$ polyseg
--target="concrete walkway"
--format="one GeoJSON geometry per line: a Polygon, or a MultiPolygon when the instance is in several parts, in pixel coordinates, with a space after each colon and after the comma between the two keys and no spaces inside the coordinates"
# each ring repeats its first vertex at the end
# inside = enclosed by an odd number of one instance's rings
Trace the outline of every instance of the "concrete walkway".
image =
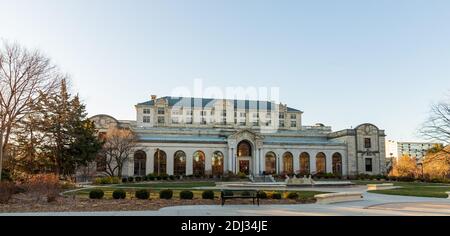
{"type": "Polygon", "coordinates": [[[351,191],[363,192],[364,200],[358,201],[326,205],[312,204],[284,205],[263,205],[259,206],[247,205],[227,205],[223,206],[215,205],[178,206],[163,208],[158,211],[139,211],[117,212],[62,212],[58,213],[54,212],[44,213],[8,213],[0,214],[0,216],[10,216],[14,215],[25,216],[450,216],[450,199],[414,197],[366,193],[366,186],[349,186],[351,187],[327,188],[298,188],[298,190],[313,190],[329,192],[353,192],[351,191]]]}

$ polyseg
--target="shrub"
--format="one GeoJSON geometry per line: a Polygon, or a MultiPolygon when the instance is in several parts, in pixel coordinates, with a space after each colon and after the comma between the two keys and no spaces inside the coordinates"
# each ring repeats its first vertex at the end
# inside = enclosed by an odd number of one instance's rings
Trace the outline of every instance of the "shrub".
{"type": "Polygon", "coordinates": [[[274,199],[281,199],[282,197],[281,193],[275,192],[277,193],[272,193],[272,194],[271,198],[274,199]]]}
{"type": "Polygon", "coordinates": [[[258,197],[261,199],[267,199],[267,193],[263,191],[259,191],[258,193],[258,197]]]}
{"type": "Polygon", "coordinates": [[[142,177],[138,176],[136,177],[135,178],[135,182],[141,182],[142,181],[142,177]]]}
{"type": "Polygon", "coordinates": [[[119,184],[120,182],[120,181],[119,177],[99,177],[94,179],[94,184],[102,185],[111,184],[119,184]]]}
{"type": "Polygon", "coordinates": [[[174,175],[170,175],[169,178],[171,180],[175,180],[176,177],[174,175]]]}
{"type": "Polygon", "coordinates": [[[150,198],[150,192],[148,190],[144,189],[139,189],[141,190],[137,190],[134,194],[137,199],[146,200],[150,198]]]}
{"type": "Polygon", "coordinates": [[[61,188],[59,181],[59,176],[52,174],[38,174],[32,176],[26,180],[26,185],[27,189],[35,199],[36,201],[40,200],[42,196],[45,196],[49,202],[54,201],[59,193],[61,188]]]}
{"type": "Polygon", "coordinates": [[[10,171],[6,169],[4,169],[1,174],[1,180],[4,181],[12,181],[12,179],[10,171]]]}
{"type": "Polygon", "coordinates": [[[123,179],[122,177],[122,183],[127,183],[128,182],[128,178],[124,177],[123,179]]]}
{"type": "Polygon", "coordinates": [[[149,181],[148,176],[144,176],[143,179],[143,181],[148,181],[148,179],[149,181]]]}
{"type": "Polygon", "coordinates": [[[171,190],[161,190],[159,194],[161,200],[162,199],[171,199],[173,195],[173,191],[171,190]]]}
{"type": "Polygon", "coordinates": [[[181,191],[180,194],[180,199],[193,199],[194,194],[193,193],[192,191],[184,190],[186,191],[181,191]]]}
{"type": "Polygon", "coordinates": [[[113,191],[112,196],[115,199],[125,199],[126,197],[126,192],[124,190],[120,189],[113,191]]]}
{"type": "Polygon", "coordinates": [[[134,177],[128,177],[128,182],[134,182],[134,177]]]}
{"type": "Polygon", "coordinates": [[[211,190],[206,190],[204,191],[203,191],[202,195],[202,199],[214,199],[214,192],[211,190]]]}
{"type": "Polygon", "coordinates": [[[102,199],[104,195],[104,191],[100,189],[93,189],[95,190],[91,190],[89,193],[89,198],[92,199],[102,199]]]}
{"type": "Polygon", "coordinates": [[[243,191],[242,193],[241,191],[241,196],[249,196],[252,194],[248,191],[243,191]]]}
{"type": "Polygon", "coordinates": [[[148,180],[151,181],[155,180],[155,175],[153,174],[148,174],[147,177],[148,180]]]}
{"type": "Polygon", "coordinates": [[[147,190],[143,189],[141,190],[137,190],[135,193],[135,197],[142,200],[146,200],[150,198],[150,192],[147,190]]]}
{"type": "Polygon", "coordinates": [[[299,198],[299,194],[295,192],[291,192],[286,194],[286,198],[295,200],[299,198]]]}
{"type": "Polygon", "coordinates": [[[169,178],[170,177],[166,174],[162,174],[161,176],[162,180],[168,180],[169,178]]]}
{"type": "Polygon", "coordinates": [[[246,177],[248,176],[244,173],[243,172],[239,172],[238,175],[239,178],[242,179],[248,178],[246,177]]]}
{"type": "Polygon", "coordinates": [[[4,181],[6,182],[0,182],[0,204],[7,204],[11,198],[14,192],[15,186],[13,183],[4,181]]]}

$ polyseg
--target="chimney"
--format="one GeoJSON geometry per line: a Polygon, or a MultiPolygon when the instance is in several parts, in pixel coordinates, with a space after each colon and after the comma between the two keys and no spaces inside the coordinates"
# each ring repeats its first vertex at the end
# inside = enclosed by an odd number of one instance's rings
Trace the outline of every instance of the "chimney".
{"type": "Polygon", "coordinates": [[[154,101],[156,100],[157,96],[158,95],[151,95],[151,100],[154,101]]]}

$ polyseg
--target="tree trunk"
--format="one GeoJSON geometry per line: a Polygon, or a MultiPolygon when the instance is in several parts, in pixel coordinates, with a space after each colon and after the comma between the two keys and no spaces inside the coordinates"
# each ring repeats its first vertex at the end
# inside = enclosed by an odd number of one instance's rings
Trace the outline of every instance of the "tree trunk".
{"type": "Polygon", "coordinates": [[[3,131],[1,131],[0,134],[0,183],[2,180],[2,176],[3,160],[3,131]]]}

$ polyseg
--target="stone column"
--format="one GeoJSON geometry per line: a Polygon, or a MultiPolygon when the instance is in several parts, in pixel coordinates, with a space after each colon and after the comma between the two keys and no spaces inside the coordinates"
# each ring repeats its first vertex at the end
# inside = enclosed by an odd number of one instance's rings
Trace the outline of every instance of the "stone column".
{"type": "Polygon", "coordinates": [[[207,150],[209,151],[205,151],[205,173],[206,175],[211,174],[212,174],[212,159],[214,152],[213,150],[207,150]]]}
{"type": "Polygon", "coordinates": [[[193,173],[193,152],[188,152],[190,153],[186,153],[186,175],[192,175],[193,173]]]}
{"type": "Polygon", "coordinates": [[[233,152],[231,147],[229,148],[228,149],[228,166],[227,170],[233,172],[234,172],[233,163],[234,163],[233,160],[233,152]]]}
{"type": "Polygon", "coordinates": [[[167,165],[166,167],[166,171],[168,175],[173,175],[174,173],[174,151],[169,151],[166,153],[167,157],[166,155],[167,160],[166,161],[167,165]]]}
{"type": "Polygon", "coordinates": [[[147,159],[146,168],[146,172],[149,174],[154,172],[154,155],[156,151],[156,148],[146,149],[147,159]]]}
{"type": "Polygon", "coordinates": [[[310,155],[310,172],[311,174],[316,172],[317,171],[316,164],[316,157],[317,153],[314,153],[310,155]]]}
{"type": "Polygon", "coordinates": [[[298,172],[300,169],[300,162],[299,158],[300,152],[296,151],[294,152],[293,153],[293,170],[295,174],[297,170],[298,172]]]}
{"type": "Polygon", "coordinates": [[[333,168],[332,157],[333,153],[331,152],[326,152],[326,172],[329,173],[333,173],[333,168]]]}

